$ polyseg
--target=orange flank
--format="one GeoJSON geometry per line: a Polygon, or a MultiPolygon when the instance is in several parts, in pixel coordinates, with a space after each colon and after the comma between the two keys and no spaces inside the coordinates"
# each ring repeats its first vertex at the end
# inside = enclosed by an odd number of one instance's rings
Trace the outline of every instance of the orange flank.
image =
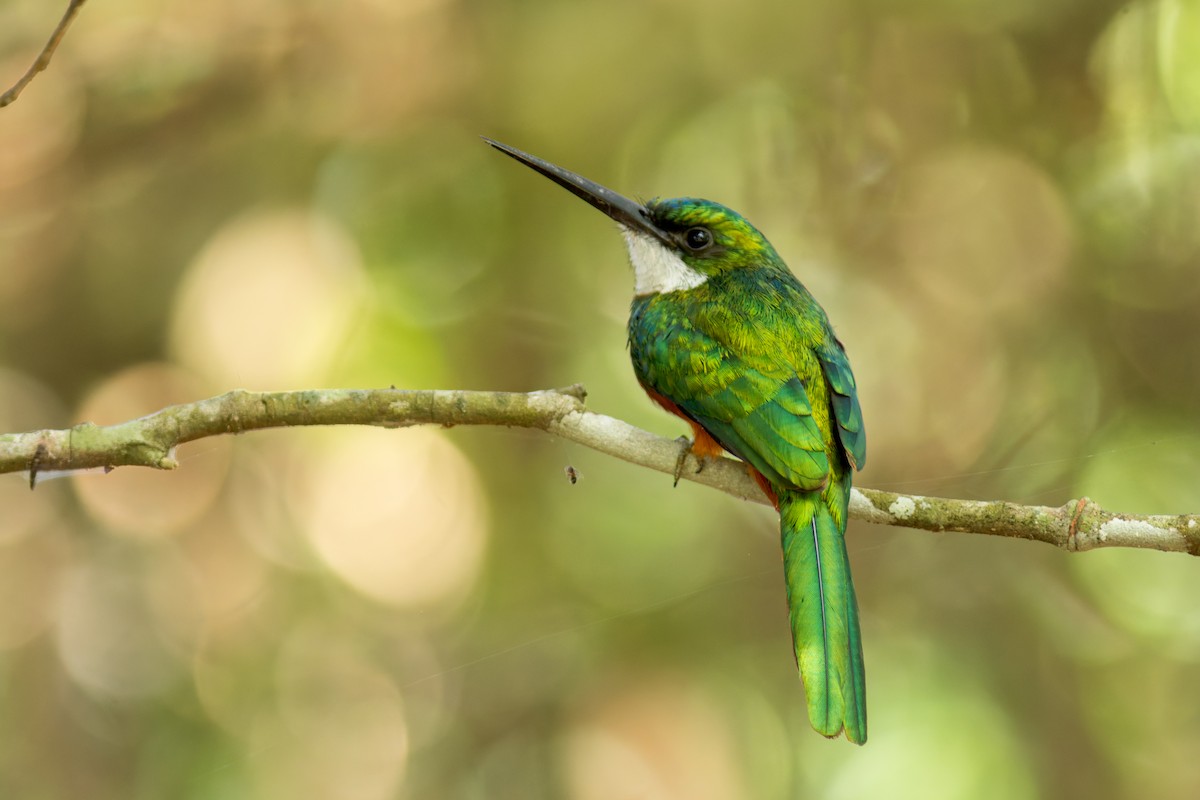
{"type": "Polygon", "coordinates": [[[766,478],[751,465],[747,464],[746,467],[749,474],[755,480],[771,502],[775,509],[779,511],[779,502],[778,497],[774,489],[766,478]]]}
{"type": "Polygon", "coordinates": [[[652,400],[665,410],[685,421],[693,430],[693,439],[691,451],[697,459],[703,459],[712,460],[723,456],[726,451],[704,428],[690,418],[672,401],[642,384],[643,389],[652,400]]]}
{"type": "MultiPolygon", "coordinates": [[[[725,453],[725,448],[710,435],[707,430],[684,414],[674,402],[643,385],[642,388],[653,401],[665,410],[687,422],[693,431],[692,453],[697,459],[710,460],[722,457],[725,453]]],[[[779,506],[776,493],[765,477],[747,462],[746,468],[751,477],[755,480],[777,510],[779,506]]]]}

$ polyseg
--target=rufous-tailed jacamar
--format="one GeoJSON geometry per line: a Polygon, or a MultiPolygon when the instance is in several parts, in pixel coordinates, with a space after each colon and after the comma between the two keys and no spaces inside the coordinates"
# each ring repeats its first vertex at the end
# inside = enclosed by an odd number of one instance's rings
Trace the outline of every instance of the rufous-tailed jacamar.
{"type": "Polygon", "coordinates": [[[787,593],[794,648],[805,691],[811,725],[824,736],[835,737],[844,730],[849,741],[862,744],[867,736],[865,680],[857,606],[844,539],[852,474],[865,463],[865,432],[850,363],[821,306],[793,275],[764,236],[741,215],[715,202],[694,198],[658,199],[640,204],[576,174],[488,138],[486,142],[567,189],[616,221],[625,237],[636,279],[628,329],[631,357],[638,382],[657,404],[686,421],[694,432],[692,450],[700,459],[717,457],[725,449],[742,460],[779,512],[787,593]]]}

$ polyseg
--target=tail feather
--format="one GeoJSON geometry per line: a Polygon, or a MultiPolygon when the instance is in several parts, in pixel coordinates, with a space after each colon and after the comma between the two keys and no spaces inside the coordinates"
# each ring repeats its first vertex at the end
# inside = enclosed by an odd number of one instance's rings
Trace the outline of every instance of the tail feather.
{"type": "Polygon", "coordinates": [[[857,607],[844,540],[848,488],[832,484],[823,493],[780,490],[778,494],[788,602],[795,652],[805,691],[811,725],[824,736],[835,737],[844,730],[848,740],[862,745],[867,736],[865,678],[857,607]]]}

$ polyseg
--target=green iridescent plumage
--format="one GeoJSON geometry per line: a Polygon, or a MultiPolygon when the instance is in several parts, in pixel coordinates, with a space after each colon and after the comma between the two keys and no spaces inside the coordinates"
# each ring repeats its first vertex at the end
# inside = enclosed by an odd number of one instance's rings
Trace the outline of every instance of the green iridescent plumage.
{"type": "Polygon", "coordinates": [[[818,732],[863,743],[867,734],[864,672],[857,608],[844,539],[852,472],[865,464],[865,434],[853,376],[844,351],[820,306],[787,268],[763,235],[736,212],[711,201],[686,198],[638,203],[536,157],[489,140],[491,144],[566,188],[621,223],[635,271],[636,289],[629,322],[629,344],[636,376],[648,393],[666,409],[685,418],[722,447],[745,461],[773,496],[779,511],[789,613],[796,658],[804,684],[810,721],[818,732]]]}
{"type": "Polygon", "coordinates": [[[681,259],[708,278],[695,288],[634,298],[629,325],[629,341],[635,372],[644,386],[671,401],[729,451],[751,464],[766,480],[778,497],[792,633],[814,728],[830,737],[845,730],[850,741],[863,742],[866,736],[865,681],[855,599],[843,537],[853,467],[865,463],[863,424],[849,363],[820,306],[789,271],[763,236],[732,210],[703,200],[680,199],[647,203],[652,222],[662,229],[684,232],[700,225],[713,232],[712,250],[702,255],[681,254],[681,259]]]}

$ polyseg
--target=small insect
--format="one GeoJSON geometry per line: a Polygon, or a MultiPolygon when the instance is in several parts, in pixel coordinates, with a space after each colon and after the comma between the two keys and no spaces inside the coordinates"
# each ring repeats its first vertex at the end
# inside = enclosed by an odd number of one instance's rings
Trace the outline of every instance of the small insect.
{"type": "Polygon", "coordinates": [[[566,466],[564,471],[570,483],[574,485],[578,482],[580,475],[572,465],[566,466]]]}

